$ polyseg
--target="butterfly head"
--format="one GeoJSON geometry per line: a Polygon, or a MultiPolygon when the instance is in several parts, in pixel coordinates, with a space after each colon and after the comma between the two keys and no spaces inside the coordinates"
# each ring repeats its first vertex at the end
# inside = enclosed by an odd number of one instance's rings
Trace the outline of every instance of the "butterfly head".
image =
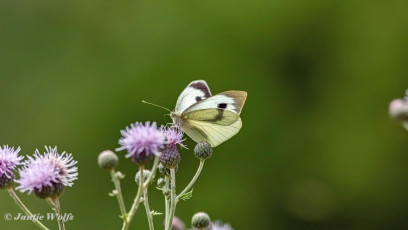
{"type": "Polygon", "coordinates": [[[180,114],[176,112],[170,112],[170,117],[172,118],[173,122],[176,126],[181,127],[182,125],[182,121],[181,114],[180,114]]]}

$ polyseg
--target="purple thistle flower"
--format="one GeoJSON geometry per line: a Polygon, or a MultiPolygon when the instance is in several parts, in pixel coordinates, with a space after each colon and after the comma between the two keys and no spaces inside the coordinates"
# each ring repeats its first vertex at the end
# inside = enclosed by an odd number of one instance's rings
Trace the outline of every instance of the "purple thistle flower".
{"type": "Polygon", "coordinates": [[[78,169],[75,165],[78,163],[73,158],[71,154],[64,152],[60,155],[57,151],[57,147],[53,148],[45,146],[46,152],[42,155],[37,149],[33,157],[28,157],[29,159],[24,162],[24,168],[20,170],[20,179],[15,181],[21,184],[16,188],[22,192],[32,193],[32,191],[40,192],[44,189],[51,190],[50,194],[56,195],[54,194],[60,195],[64,186],[72,186],[74,180],[78,179],[78,169]]]}
{"type": "Polygon", "coordinates": [[[21,185],[16,188],[22,192],[26,192],[30,193],[35,190],[42,191],[46,187],[50,187],[54,184],[58,183],[58,173],[50,162],[43,162],[39,162],[35,162],[25,166],[20,172],[20,179],[15,181],[21,185]]]}
{"type": "Polygon", "coordinates": [[[154,121],[151,125],[149,121],[144,124],[139,122],[137,122],[128,127],[121,131],[122,136],[119,141],[120,147],[116,149],[116,151],[127,150],[128,153],[126,155],[127,158],[131,157],[133,161],[139,164],[143,164],[152,159],[153,155],[160,156],[160,151],[166,143],[166,139],[162,132],[158,128],[156,123],[154,121]]]}
{"type": "Polygon", "coordinates": [[[10,147],[4,144],[3,149],[0,145],[0,189],[7,189],[12,187],[14,183],[14,180],[15,176],[13,172],[17,166],[22,164],[21,161],[23,158],[23,156],[19,156],[18,153],[20,150],[20,148],[17,148],[17,150],[13,150],[15,149],[10,147]]]}
{"type": "Polygon", "coordinates": [[[405,122],[408,121],[408,101],[401,99],[395,99],[390,103],[389,108],[389,112],[391,117],[396,120],[399,121],[405,122]]]}
{"type": "Polygon", "coordinates": [[[173,217],[172,225],[171,229],[174,230],[185,230],[186,228],[184,223],[181,219],[176,216],[173,217]]]}
{"type": "Polygon", "coordinates": [[[404,127],[408,130],[408,90],[407,90],[404,98],[402,99],[395,99],[390,103],[389,108],[390,117],[397,121],[401,122],[404,127]]]}
{"type": "Polygon", "coordinates": [[[57,151],[57,147],[53,148],[45,146],[46,152],[42,156],[38,150],[36,150],[34,155],[35,159],[33,160],[49,162],[52,166],[53,165],[55,169],[58,173],[58,177],[59,181],[65,186],[72,186],[74,180],[78,179],[78,168],[76,167],[77,161],[73,160],[72,154],[66,153],[65,151],[60,154],[57,151]]]}
{"type": "Polygon", "coordinates": [[[162,133],[166,136],[167,144],[165,148],[162,152],[160,158],[160,163],[167,168],[176,168],[181,159],[180,153],[179,152],[176,145],[180,145],[182,147],[187,148],[183,144],[183,132],[181,132],[178,128],[174,127],[169,127],[171,128],[163,128],[161,129],[162,133]]]}
{"type": "Polygon", "coordinates": [[[218,221],[214,222],[211,222],[210,227],[211,230],[233,230],[233,228],[228,224],[223,224],[222,222],[218,221]]]}
{"type": "Polygon", "coordinates": [[[186,148],[186,147],[182,142],[184,141],[183,136],[183,132],[179,129],[176,127],[171,127],[169,128],[162,128],[161,130],[164,135],[165,135],[167,142],[167,146],[169,147],[176,146],[177,144],[184,148],[186,148]]]}
{"type": "Polygon", "coordinates": [[[10,178],[14,177],[13,171],[17,166],[22,164],[21,162],[24,157],[17,154],[21,151],[20,147],[18,147],[15,151],[13,147],[10,147],[4,144],[3,149],[0,145],[0,177],[6,176],[4,177],[10,178]]]}
{"type": "MultiPolygon", "coordinates": [[[[233,229],[229,224],[225,224],[220,221],[216,221],[214,222],[210,222],[209,226],[204,229],[206,230],[233,230],[233,229]]],[[[198,228],[193,227],[193,230],[198,230],[198,228]]]]}

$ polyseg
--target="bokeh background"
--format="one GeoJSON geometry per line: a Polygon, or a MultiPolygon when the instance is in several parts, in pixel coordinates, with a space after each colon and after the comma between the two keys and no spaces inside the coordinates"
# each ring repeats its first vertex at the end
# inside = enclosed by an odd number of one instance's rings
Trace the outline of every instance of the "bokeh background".
{"type": "MultiPolygon", "coordinates": [[[[173,109],[179,94],[190,81],[205,78],[214,93],[235,89],[248,91],[248,99],[242,113],[243,127],[239,134],[215,149],[213,157],[208,160],[201,176],[195,186],[193,198],[178,205],[176,214],[188,224],[196,211],[207,211],[212,218],[231,223],[237,229],[408,229],[408,133],[388,116],[388,103],[395,98],[402,97],[408,85],[408,1],[305,1],[179,1],[175,2],[133,1],[71,1],[23,0],[0,2],[0,145],[21,146],[23,155],[32,154],[36,148],[44,151],[44,145],[58,146],[59,150],[71,152],[78,161],[79,179],[72,188],[67,188],[61,199],[63,211],[74,215],[74,220],[67,223],[67,229],[119,229],[121,225],[116,200],[107,195],[113,187],[108,173],[98,168],[96,160],[99,151],[117,148],[121,129],[135,121],[156,121],[161,124],[171,121],[164,110],[140,103],[147,100],[173,109]]],[[[0,229],[36,229],[32,223],[19,221],[4,221],[3,214],[21,212],[5,191],[0,192],[0,229]]],[[[189,182],[199,164],[192,154],[194,143],[188,139],[189,150],[183,151],[177,178],[180,189],[189,182]]],[[[129,208],[137,188],[133,180],[137,167],[120,153],[120,171],[128,176],[122,181],[125,200],[129,208]]],[[[47,203],[34,196],[18,193],[34,213],[50,213],[47,203]]],[[[150,189],[151,208],[163,212],[163,200],[160,191],[150,189]]],[[[132,224],[132,229],[148,229],[143,205],[132,224]]],[[[156,228],[161,229],[163,217],[155,217],[156,228]]],[[[53,229],[57,228],[55,222],[44,222],[53,229]]]]}

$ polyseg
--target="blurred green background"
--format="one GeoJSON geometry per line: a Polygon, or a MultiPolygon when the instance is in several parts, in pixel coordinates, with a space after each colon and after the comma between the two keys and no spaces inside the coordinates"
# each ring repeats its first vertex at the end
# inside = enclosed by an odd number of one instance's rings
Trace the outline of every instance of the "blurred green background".
{"type": "MultiPolygon", "coordinates": [[[[119,229],[121,224],[116,200],[107,195],[113,187],[108,173],[98,168],[96,160],[99,151],[117,148],[121,129],[135,121],[156,121],[161,124],[171,121],[164,110],[140,103],[144,99],[172,109],[183,88],[192,80],[205,79],[214,93],[235,89],[248,91],[248,99],[242,113],[243,127],[238,135],[216,148],[213,157],[208,160],[197,183],[191,201],[179,203],[176,214],[189,225],[191,217],[196,211],[207,211],[212,218],[231,223],[237,229],[408,229],[408,133],[388,117],[388,103],[395,98],[402,97],[407,86],[408,61],[408,1],[281,1],[187,1],[167,2],[74,0],[70,1],[22,0],[0,2],[0,143],[23,148],[21,154],[32,154],[37,147],[42,151],[44,145],[58,146],[59,150],[73,153],[79,168],[79,179],[72,188],[67,188],[61,199],[63,211],[74,215],[74,220],[67,223],[67,229],[119,229]]],[[[0,229],[36,229],[32,223],[17,221],[4,221],[3,214],[21,212],[6,192],[0,193],[0,229]]],[[[180,189],[189,182],[199,164],[192,153],[194,143],[188,138],[189,150],[184,151],[177,176],[180,189]]],[[[137,188],[133,180],[137,167],[120,152],[120,170],[128,176],[122,182],[125,200],[129,208],[137,188]]],[[[45,201],[19,193],[34,213],[50,212],[45,201]]],[[[152,188],[150,195],[151,208],[163,212],[163,200],[160,192],[152,188]]],[[[143,205],[132,224],[132,229],[148,229],[143,205]]],[[[163,217],[156,217],[156,228],[161,229],[163,217]]],[[[44,222],[53,229],[57,228],[55,222],[44,222]]]]}

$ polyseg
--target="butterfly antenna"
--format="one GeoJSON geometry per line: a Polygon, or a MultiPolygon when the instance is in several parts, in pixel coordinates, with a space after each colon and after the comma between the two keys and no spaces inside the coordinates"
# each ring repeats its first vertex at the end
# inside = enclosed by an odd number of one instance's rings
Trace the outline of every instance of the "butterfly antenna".
{"type": "Polygon", "coordinates": [[[143,103],[152,105],[157,107],[162,108],[170,112],[172,111],[164,107],[153,103],[147,102],[143,100],[142,101],[143,103]]]}
{"type": "Polygon", "coordinates": [[[166,125],[164,126],[167,126],[167,123],[166,116],[171,116],[168,114],[164,114],[163,117],[164,122],[166,125]]]}

